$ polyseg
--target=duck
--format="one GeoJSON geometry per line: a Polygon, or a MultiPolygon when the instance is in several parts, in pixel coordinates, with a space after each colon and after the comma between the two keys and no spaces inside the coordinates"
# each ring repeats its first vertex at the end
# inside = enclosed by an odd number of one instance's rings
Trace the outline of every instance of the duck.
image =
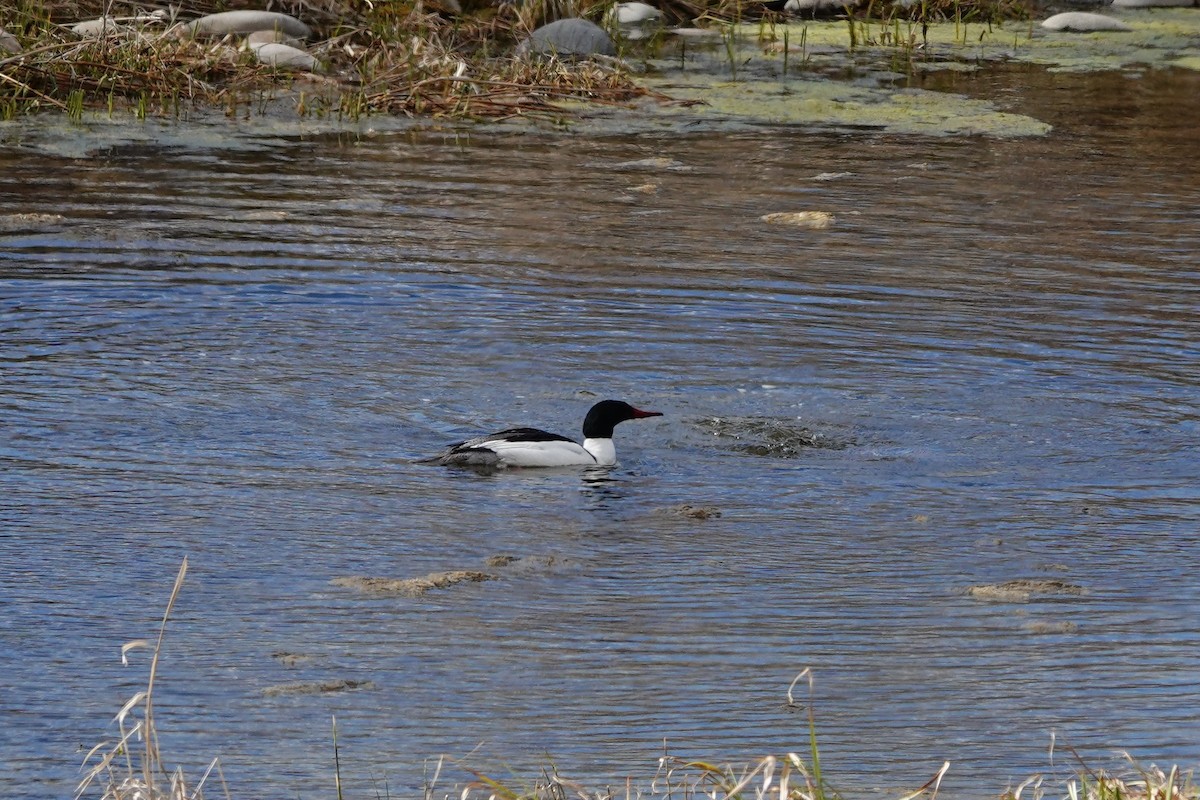
{"type": "Polygon", "coordinates": [[[614,427],[624,421],[662,416],[661,412],[639,409],[621,400],[603,400],[593,405],[584,418],[582,429],[584,439],[582,444],[568,437],[531,427],[516,427],[452,444],[437,455],[420,462],[444,466],[459,466],[490,469],[589,466],[611,466],[616,464],[616,453],[613,439],[614,427]]]}

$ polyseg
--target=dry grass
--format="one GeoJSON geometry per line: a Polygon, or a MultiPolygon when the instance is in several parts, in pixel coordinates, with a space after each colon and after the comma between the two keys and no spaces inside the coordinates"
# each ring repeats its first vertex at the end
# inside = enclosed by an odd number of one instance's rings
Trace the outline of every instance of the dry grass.
{"type": "MultiPolygon", "coordinates": [[[[814,772],[814,763],[793,752],[782,758],[771,756],[738,768],[669,756],[660,757],[658,770],[648,783],[638,783],[630,779],[618,787],[590,788],[563,776],[554,768],[543,770],[538,777],[519,786],[513,780],[503,781],[469,768],[474,780],[443,795],[468,800],[638,800],[840,800],[844,797],[814,772]]],[[[1080,773],[1063,783],[1049,783],[1040,774],[996,796],[1003,800],[1199,800],[1200,792],[1190,773],[1181,774],[1176,766],[1167,773],[1156,767],[1143,768],[1126,754],[1129,768],[1124,774],[1111,774],[1082,767],[1080,773]]],[[[924,785],[905,795],[876,797],[882,800],[892,796],[897,800],[935,799],[950,765],[947,761],[924,785]]],[[[424,793],[427,800],[436,796],[436,782],[446,764],[441,760],[424,793]]],[[[971,794],[988,794],[986,789],[971,794]]]]}
{"type": "MultiPolygon", "coordinates": [[[[792,751],[782,757],[768,756],[745,766],[733,767],[663,754],[657,761],[657,772],[644,784],[629,778],[617,787],[591,788],[563,776],[554,766],[529,781],[501,780],[465,765],[465,759],[455,764],[473,777],[449,790],[437,789],[447,760],[440,758],[422,793],[425,800],[455,797],[461,800],[658,800],[840,800],[842,796],[822,773],[815,718],[813,673],[807,668],[794,679],[786,694],[786,707],[803,713],[807,722],[808,750],[804,755],[792,751]],[[797,701],[794,689],[803,682],[807,687],[807,700],[797,701]]],[[[206,784],[215,776],[226,800],[231,798],[217,759],[213,759],[199,780],[190,784],[180,768],[167,769],[159,747],[153,711],[156,678],[167,625],[189,568],[185,558],[176,577],[153,649],[146,686],[127,701],[115,717],[118,737],[98,743],[84,758],[85,773],[77,788],[76,799],[98,795],[101,800],[203,800],[206,784]]],[[[1128,768],[1119,774],[1093,769],[1070,746],[1065,748],[1077,763],[1073,775],[1060,784],[1038,774],[996,796],[1003,800],[1200,800],[1200,790],[1191,771],[1142,766],[1128,754],[1123,754],[1128,768]]],[[[951,765],[948,760],[921,786],[895,800],[935,800],[951,765]]],[[[336,721],[333,728],[334,794],[340,800],[342,792],[336,721]]],[[[359,683],[343,681],[335,684],[296,684],[306,691],[335,691],[362,687],[359,683]]],[[[123,664],[130,651],[152,647],[148,640],[136,640],[122,646],[123,664]]]]}
{"type": "MultiPolygon", "coordinates": [[[[568,800],[573,797],[582,800],[841,800],[842,796],[822,773],[813,704],[814,676],[808,668],[799,674],[788,688],[786,706],[806,713],[810,749],[803,755],[793,752],[782,757],[770,756],[741,767],[719,766],[709,762],[666,755],[659,758],[657,771],[648,783],[636,784],[631,778],[618,788],[591,789],[563,776],[553,767],[519,788],[473,769],[467,768],[475,779],[453,793],[463,800],[568,800]],[[797,684],[807,683],[808,701],[798,702],[794,694],[797,684]]],[[[1191,772],[1182,773],[1174,766],[1167,773],[1155,766],[1143,767],[1127,754],[1123,755],[1130,768],[1120,775],[1091,769],[1071,748],[1067,748],[1077,763],[1075,774],[1064,782],[1051,784],[1040,774],[996,796],[1001,800],[1173,800],[1200,800],[1200,791],[1191,772]]],[[[947,760],[925,784],[899,797],[895,800],[935,800],[952,764],[947,760]]],[[[441,759],[424,792],[426,800],[434,798],[436,783],[446,763],[441,759]]]]}
{"type": "MultiPolygon", "coordinates": [[[[214,772],[224,786],[218,760],[214,759],[197,782],[189,783],[181,769],[167,770],[159,746],[153,711],[155,682],[168,620],[187,573],[188,563],[185,557],[176,578],[153,650],[146,686],[123,705],[115,719],[119,735],[117,739],[103,741],[92,748],[84,760],[85,773],[77,788],[75,800],[98,793],[101,800],[202,800],[206,784],[214,772]]],[[[146,639],[127,642],[122,648],[122,661],[127,664],[129,651],[151,647],[146,639]]]]}
{"type": "Polygon", "coordinates": [[[1002,795],[1001,800],[1042,800],[1046,798],[1063,798],[1067,800],[1196,800],[1200,795],[1200,790],[1194,782],[1191,772],[1181,774],[1176,766],[1166,773],[1156,766],[1144,768],[1127,755],[1131,768],[1123,774],[1112,774],[1102,771],[1093,772],[1089,770],[1068,781],[1064,787],[1052,791],[1045,786],[1041,776],[1036,776],[1002,795]]]}
{"type": "MultiPolygon", "coordinates": [[[[614,0],[526,0],[520,4],[477,0],[190,0],[153,19],[129,0],[18,0],[4,11],[0,24],[19,38],[26,52],[0,59],[0,119],[52,109],[78,118],[86,111],[133,111],[136,116],[185,116],[194,108],[223,108],[232,115],[241,111],[291,108],[297,113],[357,117],[371,113],[496,119],[525,115],[561,116],[573,113],[563,101],[626,105],[652,95],[636,85],[620,61],[533,61],[511,57],[516,43],[546,21],[574,15],[600,20],[614,0]],[[263,8],[297,15],[315,29],[318,42],[309,49],[326,67],[323,76],[298,75],[262,65],[235,40],[189,41],[165,33],[172,22],[223,9],[263,8]],[[72,34],[66,24],[103,15],[128,18],[140,16],[131,35],[87,42],[72,34]]],[[[903,10],[888,0],[873,0],[853,11],[853,18],[976,21],[1029,16],[1030,0],[929,0],[903,10]]],[[[760,0],[658,0],[669,23],[700,24],[780,17],[764,11],[760,0]]]]}
{"type": "Polygon", "coordinates": [[[266,69],[245,69],[245,59],[227,47],[215,48],[196,41],[161,38],[124,41],[104,40],[82,41],[52,29],[25,54],[0,61],[0,112],[5,118],[53,107],[77,116],[85,109],[130,107],[139,115],[176,113],[200,103],[218,105],[231,98],[266,90],[274,82],[266,69]]]}
{"type": "MultiPolygon", "coordinates": [[[[304,17],[323,39],[309,50],[324,64],[326,75],[296,74],[262,65],[232,37],[210,41],[184,39],[169,33],[170,19],[144,19],[129,24],[130,34],[83,42],[61,23],[85,18],[98,9],[48,0],[48,4],[20,5],[4,24],[21,39],[26,52],[0,59],[0,119],[54,108],[77,118],[87,111],[133,111],[136,115],[185,116],[194,108],[223,108],[232,115],[243,109],[279,108],[278,98],[298,113],[357,118],[369,114],[502,118],[527,114],[562,115],[571,113],[558,104],[565,100],[622,105],[650,94],[633,83],[620,62],[515,59],[509,54],[534,22],[521,16],[540,5],[528,3],[519,14],[511,5],[476,16],[452,19],[411,5],[379,2],[369,12],[336,4],[305,6],[304,17]]],[[[134,10],[107,6],[104,10],[118,16],[134,10]]]]}

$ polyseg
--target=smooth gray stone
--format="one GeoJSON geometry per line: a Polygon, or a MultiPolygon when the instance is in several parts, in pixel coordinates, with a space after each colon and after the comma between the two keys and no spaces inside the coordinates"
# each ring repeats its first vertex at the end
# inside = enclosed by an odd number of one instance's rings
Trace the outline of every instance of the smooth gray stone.
{"type": "Polygon", "coordinates": [[[252,32],[247,36],[246,41],[247,46],[252,47],[265,44],[275,43],[288,45],[297,49],[304,49],[301,40],[288,36],[281,31],[275,30],[260,30],[252,32]]]}
{"type": "Polygon", "coordinates": [[[1196,4],[1193,0],[1113,0],[1112,7],[1133,8],[1164,7],[1190,7],[1196,4]]]}
{"type": "Polygon", "coordinates": [[[1056,31],[1087,32],[1102,31],[1132,31],[1130,27],[1119,20],[1099,14],[1084,12],[1065,12],[1054,15],[1041,23],[1043,28],[1056,31]]]}
{"type": "Polygon", "coordinates": [[[116,20],[110,17],[101,17],[95,19],[79,22],[71,27],[71,32],[82,38],[98,38],[105,36],[125,35],[127,32],[124,26],[118,24],[116,20]]]}
{"type": "Polygon", "coordinates": [[[5,52],[13,54],[17,54],[24,51],[18,40],[13,35],[0,27],[0,52],[5,52]]]}
{"type": "Polygon", "coordinates": [[[308,39],[312,32],[308,26],[294,17],[278,12],[242,10],[224,12],[204,16],[190,23],[187,27],[187,32],[194,37],[222,36],[228,34],[246,34],[262,30],[276,30],[298,39],[308,39]]]}
{"type": "Polygon", "coordinates": [[[616,56],[616,47],[608,33],[591,21],[579,18],[568,18],[547,24],[536,29],[516,50],[519,55],[536,54],[540,55],[581,56],[597,55],[616,56]]]}
{"type": "Polygon", "coordinates": [[[620,2],[613,7],[612,16],[618,24],[628,25],[639,24],[659,20],[664,16],[660,10],[646,3],[635,1],[631,2],[620,2]]]}
{"type": "Polygon", "coordinates": [[[674,28],[667,31],[670,34],[688,39],[705,40],[715,40],[721,38],[721,33],[715,29],[695,28],[674,28]]]}
{"type": "Polygon", "coordinates": [[[321,64],[315,57],[304,51],[286,44],[272,42],[268,42],[249,46],[260,62],[277,69],[302,70],[316,73],[323,71],[321,64]]]}
{"type": "Polygon", "coordinates": [[[787,0],[784,6],[784,11],[790,13],[803,13],[810,14],[836,12],[848,7],[852,8],[859,5],[860,0],[787,0]]]}

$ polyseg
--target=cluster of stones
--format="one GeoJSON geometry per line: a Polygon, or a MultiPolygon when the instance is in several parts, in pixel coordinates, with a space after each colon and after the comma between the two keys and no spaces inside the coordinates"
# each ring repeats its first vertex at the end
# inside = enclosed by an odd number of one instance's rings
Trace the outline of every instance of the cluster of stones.
{"type": "MultiPolygon", "coordinates": [[[[260,62],[274,68],[315,72],[323,71],[320,61],[305,50],[303,42],[312,36],[312,30],[304,23],[291,15],[267,11],[243,10],[211,14],[186,23],[168,24],[167,14],[161,11],[129,17],[104,17],[80,22],[70,26],[71,33],[83,39],[117,38],[122,39],[141,39],[165,37],[215,38],[228,36],[241,37],[241,46],[255,55],[260,62]]],[[[0,48],[14,54],[22,52],[20,44],[14,37],[0,29],[0,48]]]]}
{"type": "MultiPolygon", "coordinates": [[[[187,36],[195,38],[243,37],[241,47],[252,52],[260,62],[274,68],[315,72],[323,71],[320,60],[305,50],[303,42],[312,36],[311,29],[297,18],[279,12],[244,10],[211,14],[189,22],[167,26],[160,36],[187,36]]],[[[611,57],[616,55],[617,49],[608,31],[586,18],[566,18],[541,26],[518,46],[517,55],[550,55],[572,58],[611,57]]],[[[629,39],[645,38],[662,26],[662,12],[652,5],[635,0],[614,4],[605,20],[608,27],[629,39]]],[[[75,24],[70,30],[83,38],[116,37],[144,37],[151,26],[167,24],[166,14],[162,11],[128,18],[104,17],[75,24]]],[[[1128,24],[1113,17],[1091,12],[1072,11],[1054,15],[1042,22],[1042,28],[1053,31],[1086,32],[1132,30],[1128,24]]],[[[763,8],[779,12],[811,16],[857,5],[861,0],[763,0],[763,8]]],[[[1200,0],[1110,0],[1112,8],[1126,8],[1200,6],[1200,0]]],[[[16,54],[22,51],[16,38],[0,28],[0,51],[16,54]]],[[[681,36],[704,34],[699,30],[683,28],[671,31],[681,36]]]]}
{"type": "MultiPolygon", "coordinates": [[[[552,55],[570,57],[614,56],[617,51],[613,40],[607,30],[584,18],[565,18],[539,27],[518,48],[518,54],[552,55]]],[[[632,41],[647,38],[662,27],[663,15],[659,8],[638,0],[615,3],[604,18],[607,28],[619,32],[622,38],[632,41]]],[[[777,12],[810,15],[844,10],[848,2],[851,6],[858,4],[859,0],[763,0],[763,9],[777,12]]],[[[694,28],[676,28],[666,32],[685,37],[705,36],[712,33],[694,28]]]]}
{"type": "MultiPolygon", "coordinates": [[[[568,17],[538,28],[519,48],[520,53],[551,54],[574,57],[613,56],[617,51],[607,30],[585,19],[568,17]]],[[[610,9],[605,21],[608,27],[630,40],[645,38],[662,25],[662,13],[655,7],[643,2],[619,2],[610,9]]],[[[1131,31],[1131,27],[1120,19],[1099,13],[1072,11],[1053,15],[1041,23],[1043,28],[1052,31],[1076,32],[1131,31]]],[[[809,16],[841,11],[860,4],[860,0],[763,0],[764,9],[790,14],[809,16]]],[[[1102,0],[1117,9],[1200,6],[1200,0],[1102,0]]],[[[687,28],[667,31],[682,36],[702,35],[708,32],[687,28]]],[[[920,0],[897,0],[902,5],[912,4],[920,0]]]]}

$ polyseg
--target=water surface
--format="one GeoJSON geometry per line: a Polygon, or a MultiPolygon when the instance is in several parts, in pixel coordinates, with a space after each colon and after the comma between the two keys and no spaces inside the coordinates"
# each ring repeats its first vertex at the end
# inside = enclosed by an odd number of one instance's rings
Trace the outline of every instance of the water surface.
{"type": "Polygon", "coordinates": [[[347,794],[412,796],[440,754],[495,773],[528,776],[548,762],[594,786],[652,772],[661,751],[732,763],[807,747],[807,717],[783,706],[792,677],[813,668],[824,768],[849,792],[913,789],[951,760],[944,792],[982,798],[1049,766],[1050,731],[1099,766],[1114,766],[1117,748],[1156,762],[1199,763],[1197,397],[1200,169],[1194,151],[1196,75],[1166,71],[1143,75],[1049,76],[1023,69],[927,79],[1055,124],[1053,134],[1036,140],[943,139],[797,129],[628,136],[499,131],[382,133],[371,136],[185,136],[50,155],[35,129],[0,129],[0,213],[61,216],[9,228],[0,265],[0,598],[0,772],[12,797],[68,797],[81,759],[145,677],[145,657],[121,667],[120,644],[153,635],[181,558],[192,564],[167,640],[157,702],[165,752],[192,771],[219,754],[234,796],[331,797],[333,716],[347,794]],[[618,428],[619,467],[602,476],[564,471],[474,475],[412,464],[457,437],[521,423],[573,434],[590,403],[610,395],[665,414],[618,428]],[[492,580],[411,599],[365,596],[329,583],[348,574],[407,578],[447,569],[481,569],[497,553],[527,558],[492,580]],[[971,598],[969,586],[1025,578],[1067,581],[1087,591],[1008,604],[971,598]],[[762,213],[810,209],[832,212],[837,222],[822,232],[762,224],[762,213]],[[367,690],[319,695],[264,695],[283,682],[370,680],[367,690]],[[720,511],[706,520],[676,513],[683,504],[720,511]]]}

